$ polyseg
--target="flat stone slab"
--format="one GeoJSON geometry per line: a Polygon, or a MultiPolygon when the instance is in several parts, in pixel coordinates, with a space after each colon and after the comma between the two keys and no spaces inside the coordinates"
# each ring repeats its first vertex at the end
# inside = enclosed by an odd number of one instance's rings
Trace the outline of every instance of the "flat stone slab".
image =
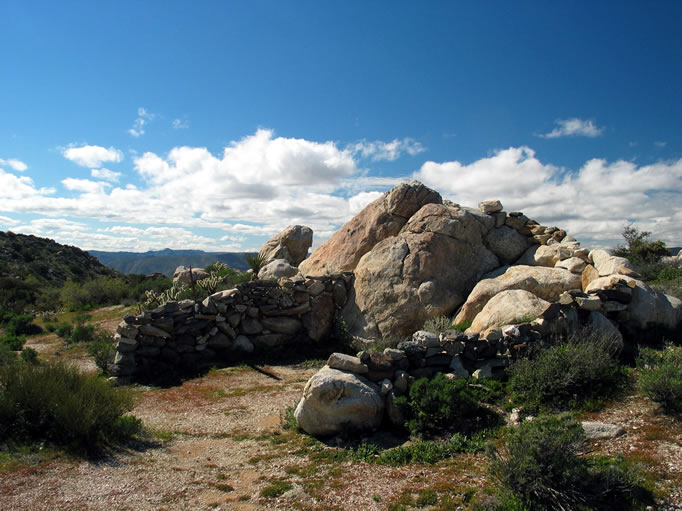
{"type": "Polygon", "coordinates": [[[612,439],[620,436],[626,433],[624,429],[618,425],[592,421],[583,421],[581,424],[588,439],[612,439]]]}
{"type": "Polygon", "coordinates": [[[330,368],[347,371],[358,374],[364,374],[368,373],[368,366],[362,362],[358,357],[340,353],[332,353],[328,359],[327,364],[330,368]]]}

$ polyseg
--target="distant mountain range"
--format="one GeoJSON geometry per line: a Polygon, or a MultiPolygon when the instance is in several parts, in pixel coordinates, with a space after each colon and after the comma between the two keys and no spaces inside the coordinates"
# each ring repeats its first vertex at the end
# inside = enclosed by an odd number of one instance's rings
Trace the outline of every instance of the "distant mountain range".
{"type": "Polygon", "coordinates": [[[180,250],[165,249],[157,251],[150,251],[142,253],[130,252],[112,252],[92,250],[87,251],[104,265],[125,274],[142,274],[161,273],[167,276],[172,276],[175,270],[179,266],[202,268],[219,261],[234,269],[243,271],[249,269],[244,252],[207,252],[199,250],[180,250]]]}

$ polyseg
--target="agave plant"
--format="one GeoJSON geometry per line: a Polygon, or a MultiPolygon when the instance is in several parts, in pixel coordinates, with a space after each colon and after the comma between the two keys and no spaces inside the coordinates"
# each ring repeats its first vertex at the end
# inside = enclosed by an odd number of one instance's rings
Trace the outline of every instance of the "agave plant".
{"type": "Polygon", "coordinates": [[[245,258],[251,269],[253,270],[254,278],[257,276],[260,270],[265,262],[265,257],[260,254],[245,254],[245,258]]]}

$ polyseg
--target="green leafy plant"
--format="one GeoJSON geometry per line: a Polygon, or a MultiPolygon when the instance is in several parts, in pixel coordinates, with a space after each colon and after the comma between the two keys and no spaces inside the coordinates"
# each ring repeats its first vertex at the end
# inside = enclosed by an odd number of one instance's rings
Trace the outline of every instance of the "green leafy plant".
{"type": "Polygon", "coordinates": [[[104,374],[108,374],[109,366],[113,362],[115,355],[115,342],[111,333],[101,329],[96,329],[94,333],[93,339],[90,343],[87,349],[88,353],[92,356],[97,366],[104,374]]]}
{"type": "Polygon", "coordinates": [[[530,422],[525,422],[507,432],[506,441],[502,452],[490,444],[486,453],[490,461],[489,470],[491,475],[504,490],[518,499],[525,509],[533,510],[604,509],[629,509],[633,503],[650,501],[651,497],[640,485],[636,472],[621,459],[598,458],[590,459],[582,456],[585,437],[581,426],[567,414],[551,416],[541,416],[530,422]]]}
{"type": "Polygon", "coordinates": [[[472,321],[468,320],[456,324],[451,327],[452,329],[460,332],[464,332],[471,326],[472,322],[472,321]]]}
{"type": "Polygon", "coordinates": [[[81,373],[76,367],[57,362],[48,362],[36,365],[17,360],[0,366],[0,437],[14,439],[18,441],[45,440],[79,450],[88,450],[130,432],[130,419],[118,420],[133,407],[134,395],[129,389],[112,387],[106,380],[94,374],[81,373]]]}
{"type": "Polygon", "coordinates": [[[406,423],[406,427],[411,434],[417,437],[431,436],[453,429],[479,429],[493,426],[498,422],[499,418],[496,414],[487,408],[481,406],[476,399],[475,390],[464,379],[452,380],[440,373],[431,379],[422,378],[414,382],[409,391],[409,396],[403,396],[396,399],[396,405],[406,408],[409,418],[406,423]]]}
{"type": "Polygon", "coordinates": [[[645,231],[641,231],[631,224],[625,226],[621,234],[626,241],[626,245],[619,245],[613,250],[613,254],[619,256],[628,258],[633,263],[637,265],[658,262],[663,257],[669,255],[665,242],[660,240],[650,241],[651,232],[645,231]]]}
{"type": "Polygon", "coordinates": [[[265,262],[265,257],[259,254],[248,254],[248,253],[244,255],[246,261],[249,266],[253,271],[253,278],[256,278],[260,270],[265,262]]]}
{"type": "Polygon", "coordinates": [[[38,356],[37,352],[33,349],[29,347],[22,349],[20,355],[21,359],[25,362],[32,364],[38,364],[38,356]]]}
{"type": "Polygon", "coordinates": [[[601,337],[586,330],[575,333],[566,340],[538,351],[533,358],[515,361],[509,368],[509,384],[514,401],[533,410],[544,408],[562,409],[575,408],[593,397],[607,395],[618,389],[624,378],[623,371],[615,358],[616,350],[613,339],[601,337]]]}
{"type": "Polygon", "coordinates": [[[0,344],[6,346],[9,350],[16,351],[20,351],[25,343],[26,339],[24,336],[18,336],[14,334],[8,333],[1,337],[0,338],[0,344]]]}
{"type": "Polygon", "coordinates": [[[660,403],[665,410],[674,413],[682,413],[682,346],[667,345],[662,351],[651,348],[640,348],[637,364],[639,374],[638,385],[640,392],[654,401],[660,403]]]}

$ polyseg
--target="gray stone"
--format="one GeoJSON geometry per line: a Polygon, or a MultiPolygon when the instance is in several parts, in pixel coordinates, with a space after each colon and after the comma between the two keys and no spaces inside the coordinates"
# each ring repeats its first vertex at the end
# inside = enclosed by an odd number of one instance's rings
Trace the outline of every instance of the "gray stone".
{"type": "Polygon", "coordinates": [[[367,430],[378,427],[382,421],[385,404],[377,385],[356,374],[337,370],[325,366],[309,380],[304,389],[303,397],[297,406],[294,414],[299,426],[311,436],[328,436],[337,434],[348,429],[367,430]]]}
{"type": "Polygon", "coordinates": [[[576,296],[575,301],[580,308],[585,310],[594,311],[598,311],[601,309],[602,301],[598,296],[591,295],[586,297],[576,296]]]}
{"type": "Polygon", "coordinates": [[[264,265],[260,270],[257,277],[262,280],[268,280],[272,279],[276,280],[282,277],[293,277],[298,273],[298,269],[290,264],[284,259],[276,259],[264,265]]]}
{"type": "Polygon", "coordinates": [[[249,317],[244,319],[241,323],[241,328],[244,334],[251,335],[258,334],[263,331],[263,327],[261,323],[257,320],[249,317]]]}
{"type": "Polygon", "coordinates": [[[260,320],[263,327],[274,332],[283,333],[292,335],[299,331],[303,326],[300,320],[292,317],[267,317],[260,320]]]}
{"type": "Polygon", "coordinates": [[[324,283],[318,280],[313,280],[311,284],[307,287],[307,290],[310,295],[314,297],[319,295],[325,291],[325,287],[324,283]]]}
{"type": "Polygon", "coordinates": [[[235,340],[233,345],[233,349],[243,351],[247,353],[252,353],[254,350],[254,346],[252,342],[251,342],[249,338],[243,335],[239,335],[235,340]]]}
{"type": "Polygon", "coordinates": [[[587,438],[590,439],[613,439],[625,434],[626,432],[623,428],[618,425],[591,421],[583,421],[581,424],[587,438]]]}
{"type": "Polygon", "coordinates": [[[478,204],[478,207],[480,211],[486,214],[490,214],[500,212],[503,210],[503,206],[499,200],[486,200],[488,201],[483,201],[478,204]]]}
{"type": "Polygon", "coordinates": [[[418,330],[412,334],[412,340],[422,346],[428,348],[436,347],[440,347],[440,341],[438,335],[434,333],[422,330],[418,330]]]}
{"type": "Polygon", "coordinates": [[[406,355],[404,351],[398,349],[390,348],[385,348],[383,352],[385,356],[386,355],[393,360],[398,361],[404,359],[406,355]]]}
{"type": "Polygon", "coordinates": [[[451,360],[449,368],[451,372],[455,378],[469,378],[469,373],[464,366],[460,357],[455,355],[451,360]]]}
{"type": "Polygon", "coordinates": [[[328,359],[327,364],[330,368],[352,372],[358,374],[365,374],[368,372],[368,368],[366,364],[363,364],[359,358],[350,355],[339,353],[332,353],[328,359]]]}
{"type": "Polygon", "coordinates": [[[166,331],[151,325],[140,325],[139,330],[140,333],[151,336],[165,338],[165,339],[170,337],[170,334],[166,331]]]}
{"type": "Polygon", "coordinates": [[[491,229],[485,237],[485,246],[489,249],[496,255],[501,263],[508,264],[517,260],[525,251],[529,247],[530,243],[527,237],[521,235],[518,231],[507,226],[503,226],[499,228],[491,229]]]}

